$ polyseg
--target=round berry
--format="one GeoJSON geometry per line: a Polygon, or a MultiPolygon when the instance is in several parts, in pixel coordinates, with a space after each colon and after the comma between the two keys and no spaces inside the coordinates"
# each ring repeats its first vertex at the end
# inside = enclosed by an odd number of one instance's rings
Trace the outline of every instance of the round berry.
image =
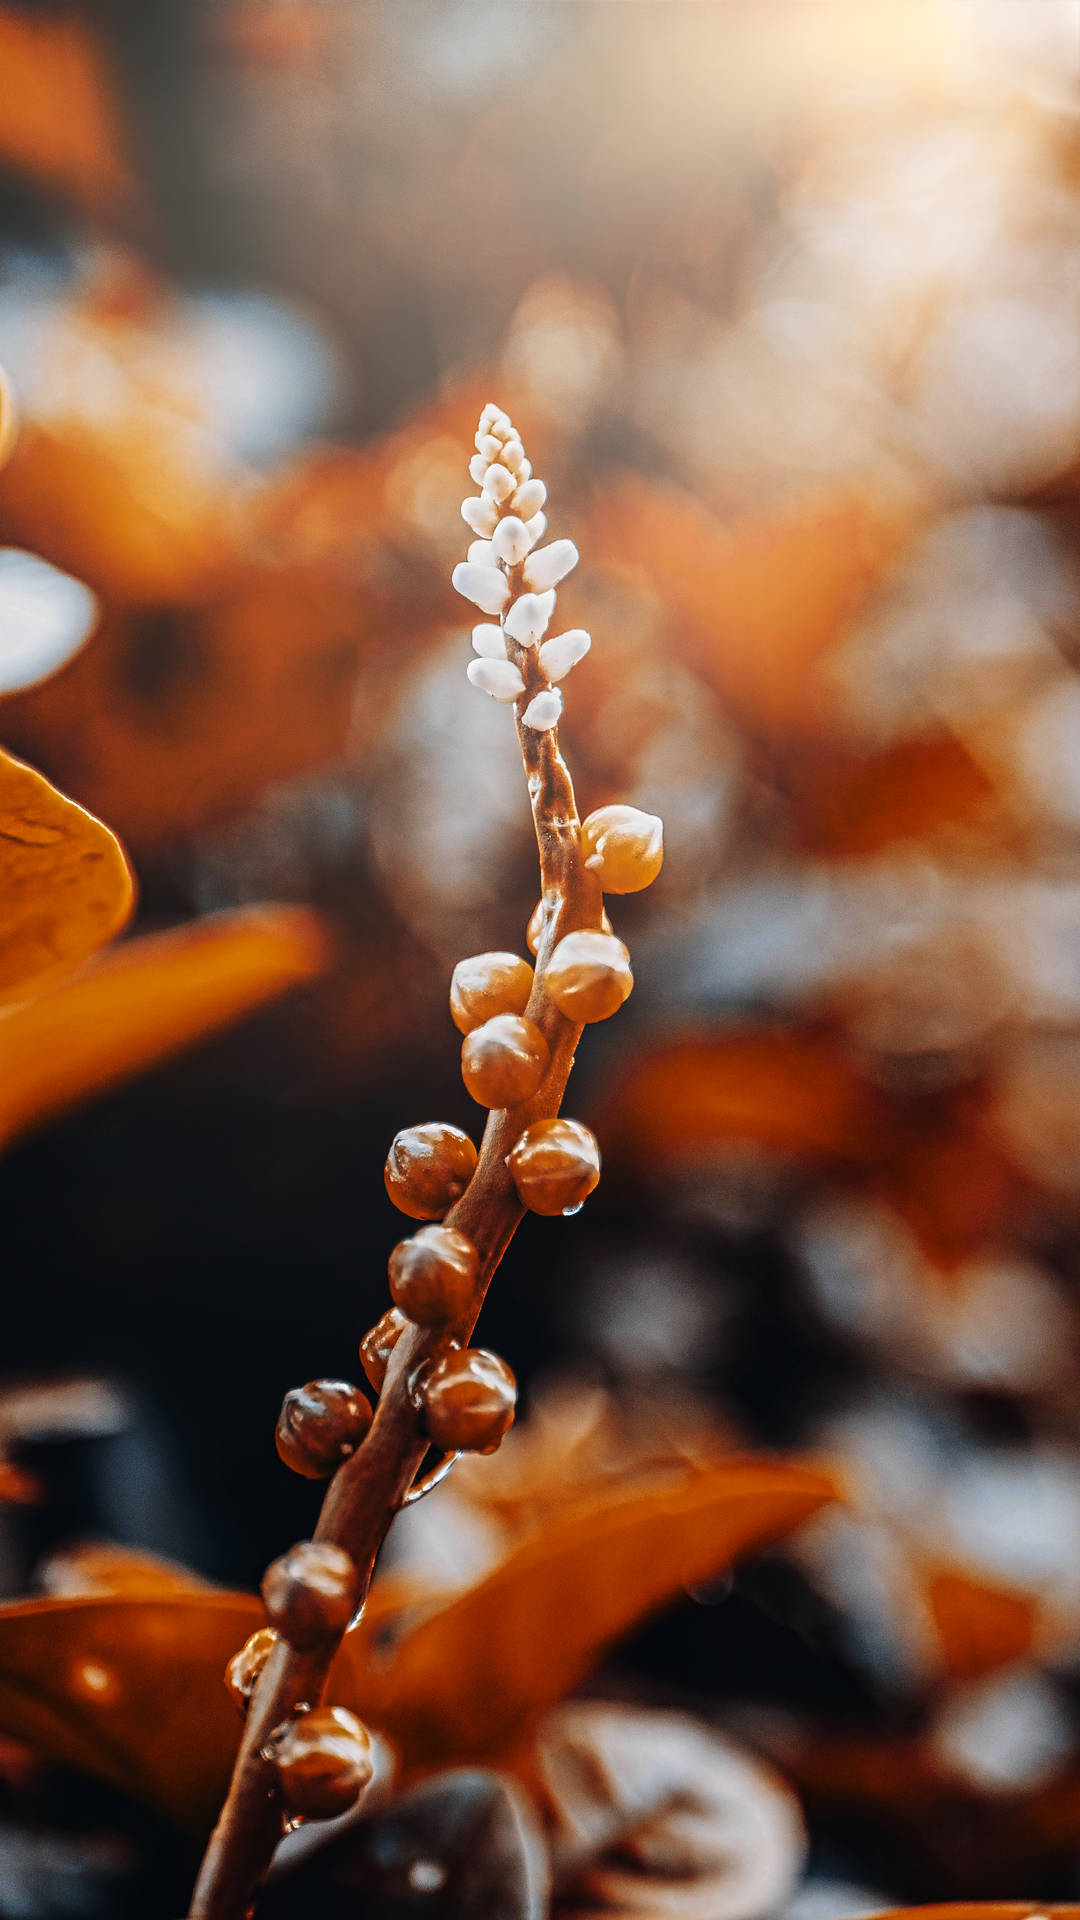
{"type": "Polygon", "coordinates": [[[594,931],[578,931],[565,936],[556,947],[544,972],[544,985],[555,1004],[566,1017],[577,1023],[590,1023],[606,1019],[618,1010],[632,991],[633,978],[627,947],[613,935],[594,931]]]}
{"type": "Polygon", "coordinates": [[[517,1015],[503,1014],[494,1017],[467,1035],[462,1047],[462,1075],[467,1090],[478,1103],[491,1109],[507,1108],[530,1098],[538,1089],[550,1063],[550,1052],[544,1036],[534,1023],[517,1015]]]}
{"type": "Polygon", "coordinates": [[[228,1663],[225,1673],[225,1684],[240,1712],[246,1712],[252,1695],[271,1652],[278,1643],[278,1635],[268,1626],[255,1631],[228,1663]]]}
{"type": "Polygon", "coordinates": [[[463,1192],[471,1179],[478,1157],[475,1145],[461,1130],[446,1123],[430,1122],[403,1130],[395,1136],[385,1166],[384,1175],[387,1192],[396,1206],[410,1217],[423,1220],[440,1219],[463,1192]]]}
{"type": "Polygon", "coordinates": [[[311,1819],[329,1819],[350,1810],[370,1782],[374,1771],[371,1737],[361,1721],[347,1709],[316,1706],[277,1726],[262,1750],[262,1756],[274,1766],[282,1796],[291,1812],[311,1819]]]}
{"type": "Polygon", "coordinates": [[[489,952],[461,960],[453,971],[450,992],[450,1011],[455,1024],[464,1035],[499,1014],[522,1014],[527,1004],[533,987],[533,970],[523,958],[508,952],[489,952]]]}
{"type": "Polygon", "coordinates": [[[466,1451],[489,1453],[496,1449],[513,1421],[517,1394],[516,1382],[512,1372],[499,1357],[484,1349],[453,1350],[435,1363],[420,1385],[420,1397],[427,1433],[433,1444],[445,1452],[466,1451]]]}
{"type": "Polygon", "coordinates": [[[477,1250],[467,1237],[456,1230],[439,1225],[427,1225],[395,1247],[389,1259],[390,1292],[397,1308],[416,1324],[430,1326],[456,1321],[467,1312],[472,1302],[478,1268],[477,1250]]]}
{"type": "Polygon", "coordinates": [[[268,1567],[261,1588],[269,1623],[292,1647],[302,1650],[315,1646],[321,1639],[344,1632],[355,1611],[359,1590],[358,1575],[349,1554],[334,1544],[305,1541],[296,1545],[268,1567]]]}
{"type": "Polygon", "coordinates": [[[275,1435],[278,1454],[287,1467],[309,1479],[326,1479],[363,1442],[372,1421],[372,1407],[359,1388],[340,1380],[319,1380],[291,1390],[284,1398],[275,1435]]]}
{"type": "Polygon", "coordinates": [[[554,1216],[577,1210],[599,1182],[600,1156],[596,1138],[584,1124],[560,1117],[535,1122],[522,1133],[507,1159],[522,1204],[539,1215],[554,1216]]]}
{"type": "Polygon", "coordinates": [[[405,1317],[397,1307],[390,1307],[369,1331],[360,1344],[359,1355],[365,1374],[375,1391],[381,1391],[391,1353],[406,1325],[405,1317]]]}
{"type": "Polygon", "coordinates": [[[660,871],[663,863],[663,824],[660,818],[624,804],[613,804],[594,811],[582,824],[582,840],[587,866],[598,875],[603,892],[621,894],[633,893],[650,885],[660,871]]]}
{"type": "MultiPolygon", "coordinates": [[[[538,951],[544,924],[544,903],[541,899],[535,908],[528,924],[526,939],[530,950],[535,956],[538,951]]],[[[602,932],[610,935],[613,931],[612,925],[606,910],[602,910],[601,921],[602,932]]]]}

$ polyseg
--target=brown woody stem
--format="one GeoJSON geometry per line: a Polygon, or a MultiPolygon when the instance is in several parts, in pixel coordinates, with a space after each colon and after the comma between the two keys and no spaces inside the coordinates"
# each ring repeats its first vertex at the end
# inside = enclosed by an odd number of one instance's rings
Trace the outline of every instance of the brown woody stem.
{"type": "MultiPolygon", "coordinates": [[[[545,991],[543,974],[552,950],[568,931],[601,926],[603,900],[597,877],[585,866],[573,787],[554,729],[541,733],[522,726],[521,716],[536,692],[547,685],[534,648],[522,648],[507,638],[507,651],[527,683],[515,709],[539,852],[544,921],[527,1015],[542,1031],[550,1049],[550,1067],[538,1092],[527,1103],[489,1114],[477,1166],[467,1189],[445,1218],[472,1241],[479,1253],[479,1277],[469,1314],[451,1330],[408,1326],[393,1350],[372,1426],[362,1446],[338,1469],[327,1490],[314,1538],[343,1547],[354,1561],[366,1596],[379,1549],[428,1449],[413,1391],[418,1374],[453,1340],[468,1342],[491,1278],[524,1212],[506,1164],[509,1152],[528,1124],[558,1113],[582,1028],[563,1017],[545,991]]],[[[192,1898],[189,1920],[243,1920],[283,1831],[284,1815],[272,1767],[261,1755],[272,1731],[302,1704],[313,1705],[320,1699],[340,1641],[337,1636],[302,1654],[281,1641],[266,1664],[253,1695],[226,1802],[208,1846],[192,1898]]],[[[510,572],[511,600],[521,591],[521,567],[510,572]]]]}

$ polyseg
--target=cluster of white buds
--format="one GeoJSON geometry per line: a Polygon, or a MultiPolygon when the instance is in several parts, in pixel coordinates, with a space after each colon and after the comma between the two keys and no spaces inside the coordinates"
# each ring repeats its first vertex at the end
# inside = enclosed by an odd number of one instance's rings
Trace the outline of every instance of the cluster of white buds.
{"type": "Polygon", "coordinates": [[[568,539],[538,546],[546,531],[546,485],[534,476],[521,442],[508,416],[490,402],[482,411],[469,473],[482,491],[462,502],[462,516],[477,537],[469,547],[466,561],[454,567],[452,585],[493,620],[474,626],[472,640],[476,657],[466,670],[471,683],[500,703],[511,704],[529,696],[521,716],[522,724],[538,732],[555,727],[562,713],[562,697],[556,685],[589,650],[592,637],[579,628],[545,638],[555,608],[557,587],[578,562],[578,549],[568,539]]]}

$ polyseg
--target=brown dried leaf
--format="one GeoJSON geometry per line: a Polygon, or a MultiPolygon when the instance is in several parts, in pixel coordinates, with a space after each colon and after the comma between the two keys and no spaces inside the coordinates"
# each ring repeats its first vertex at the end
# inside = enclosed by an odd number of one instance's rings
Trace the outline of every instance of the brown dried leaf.
{"type": "Polygon", "coordinates": [[[134,901],[134,882],[120,842],[102,822],[56,790],[40,773],[11,756],[0,752],[0,890],[5,904],[0,938],[0,1000],[40,986],[77,965],[118,932],[129,917],[134,901]]]}
{"type": "Polygon", "coordinates": [[[515,1781],[480,1770],[453,1769],[396,1798],[390,1807],[370,1812],[363,1810],[324,1840],[309,1828],[283,1847],[271,1881],[257,1906],[258,1920],[354,1920],[361,1912],[371,1920],[407,1920],[421,1909],[430,1920],[543,1920],[547,1914],[550,1874],[544,1838],[534,1810],[515,1781]],[[288,1856],[298,1840],[304,1857],[291,1869],[288,1856]]]}
{"type": "Polygon", "coordinates": [[[619,1635],[691,1584],[715,1574],[741,1554],[779,1538],[838,1495],[837,1485],[822,1472],[787,1462],[734,1456],[719,1462],[632,1482],[617,1494],[572,1503],[537,1535],[521,1544],[487,1577],[404,1632],[382,1666],[363,1628],[345,1644],[354,1666],[355,1697],[346,1700],[398,1744],[406,1770],[421,1771],[455,1760],[497,1756],[520,1740],[532,1720],[572,1688],[619,1635]]]}
{"type": "Polygon", "coordinates": [[[271,907],[242,910],[131,943],[58,988],[0,1018],[0,1142],[8,1140],[85,1098],[175,1054],[189,1044],[319,973],[328,961],[328,941],[320,919],[305,909],[271,907]]]}
{"type": "Polygon", "coordinates": [[[798,1801],[775,1773],[733,1742],[685,1715],[598,1702],[574,1702],[550,1715],[542,1728],[532,1761],[551,1839],[560,1915],[567,1920],[584,1920],[585,1914],[639,1915],[647,1920],[752,1920],[752,1916],[781,1911],[795,1891],[806,1850],[798,1801]]]}

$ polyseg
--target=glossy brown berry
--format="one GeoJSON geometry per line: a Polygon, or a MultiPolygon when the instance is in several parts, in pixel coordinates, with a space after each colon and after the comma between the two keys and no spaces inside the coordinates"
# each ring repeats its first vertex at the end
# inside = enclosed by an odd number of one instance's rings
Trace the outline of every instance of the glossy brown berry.
{"type": "Polygon", "coordinates": [[[471,1305],[478,1269],[477,1249],[465,1235],[441,1225],[427,1225],[395,1247],[389,1259],[390,1292],[397,1308],[413,1322],[429,1327],[460,1319],[471,1305]]]}
{"type": "MultiPolygon", "coordinates": [[[[531,952],[537,954],[543,930],[544,914],[544,903],[541,898],[534,910],[528,925],[526,939],[531,952]]],[[[606,911],[602,909],[601,922],[601,930],[608,935],[613,933],[612,924],[606,911]]]]}
{"type": "Polygon", "coordinates": [[[579,931],[567,935],[555,948],[544,974],[544,984],[551,998],[562,1013],[576,1023],[592,1023],[608,1018],[620,1008],[632,991],[633,980],[628,949],[615,936],[595,931],[579,931]]]}
{"type": "Polygon", "coordinates": [[[525,1130],[508,1156],[510,1170],[523,1205],[537,1214],[552,1216],[576,1211],[599,1182],[600,1156],[596,1138],[584,1124],[560,1117],[536,1122],[525,1130]]]}
{"type": "Polygon", "coordinates": [[[550,1063],[550,1052],[544,1036],[534,1023],[517,1015],[500,1014],[468,1034],[462,1046],[462,1074],[468,1093],[480,1104],[491,1109],[505,1108],[530,1098],[538,1089],[550,1063]]]}
{"type": "Polygon", "coordinates": [[[352,1561],[343,1549],[333,1544],[301,1541],[267,1568],[261,1591],[269,1623],[292,1647],[302,1650],[315,1646],[321,1639],[343,1632],[355,1612],[359,1589],[358,1577],[352,1561]]]}
{"type": "Polygon", "coordinates": [[[370,1782],[374,1771],[371,1737],[361,1721],[345,1708],[315,1707],[277,1726],[262,1750],[262,1756],[274,1766],[283,1799],[291,1812],[313,1820],[331,1818],[350,1810],[370,1782]]]}
{"type": "Polygon", "coordinates": [[[278,1643],[278,1635],[268,1626],[255,1631],[228,1663],[225,1673],[225,1684],[240,1712],[246,1712],[256,1685],[271,1652],[278,1643]]]}
{"type": "Polygon", "coordinates": [[[317,1380],[290,1391],[283,1401],[276,1428],[276,1443],[279,1456],[290,1469],[309,1479],[328,1478],[344,1460],[353,1453],[365,1437],[372,1420],[372,1407],[363,1393],[350,1383],[336,1380],[317,1380]]]}
{"type": "Polygon", "coordinates": [[[508,952],[489,952],[461,960],[453,971],[450,993],[450,1011],[455,1024],[464,1035],[499,1014],[522,1014],[528,1002],[534,981],[533,969],[523,958],[508,952]]]}
{"type": "Polygon", "coordinates": [[[624,804],[614,804],[596,810],[582,823],[582,841],[587,864],[597,875],[604,893],[632,894],[650,885],[660,871],[663,863],[663,824],[660,818],[624,804]]]}
{"type": "Polygon", "coordinates": [[[440,1220],[464,1190],[472,1176],[478,1156],[473,1142],[461,1130],[446,1123],[431,1122],[401,1131],[395,1136],[385,1166],[384,1175],[387,1192],[396,1206],[410,1217],[423,1220],[440,1220]]]}
{"type": "Polygon", "coordinates": [[[391,1353],[406,1325],[405,1317],[397,1307],[390,1307],[360,1342],[359,1355],[365,1374],[375,1391],[381,1391],[391,1353]]]}
{"type": "Polygon", "coordinates": [[[420,1395],[427,1434],[435,1446],[444,1451],[494,1452],[513,1421],[517,1394],[516,1382],[512,1372],[499,1357],[484,1349],[453,1350],[437,1361],[422,1381],[420,1395]]]}

